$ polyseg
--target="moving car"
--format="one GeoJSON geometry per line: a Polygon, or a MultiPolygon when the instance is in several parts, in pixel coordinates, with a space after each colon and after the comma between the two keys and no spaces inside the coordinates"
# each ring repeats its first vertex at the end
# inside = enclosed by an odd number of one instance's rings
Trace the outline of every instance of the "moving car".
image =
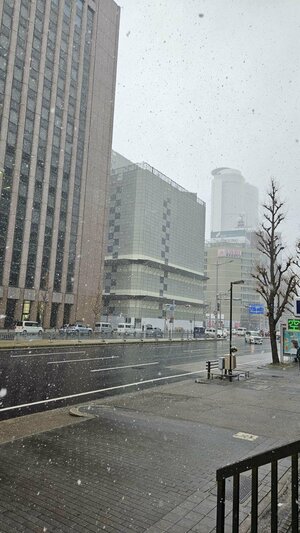
{"type": "Polygon", "coordinates": [[[236,335],[240,336],[244,336],[246,332],[246,328],[242,327],[238,327],[240,328],[237,328],[236,333],[236,335]]]}
{"type": "Polygon", "coordinates": [[[246,331],[245,334],[245,342],[251,344],[262,344],[263,339],[260,335],[258,331],[246,331]]]}
{"type": "Polygon", "coordinates": [[[66,332],[67,335],[91,335],[93,332],[92,328],[86,325],[80,323],[76,323],[67,327],[66,332]]]}
{"type": "Polygon", "coordinates": [[[37,322],[31,321],[17,321],[15,327],[15,333],[20,333],[24,335],[31,334],[35,334],[42,335],[44,331],[43,327],[37,322]]]}

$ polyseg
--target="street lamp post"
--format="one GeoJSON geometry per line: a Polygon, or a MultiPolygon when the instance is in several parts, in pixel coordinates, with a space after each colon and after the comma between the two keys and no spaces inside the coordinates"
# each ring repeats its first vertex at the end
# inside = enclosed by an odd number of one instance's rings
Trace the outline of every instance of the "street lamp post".
{"type": "Polygon", "coordinates": [[[232,354],[232,311],[233,291],[233,285],[237,285],[244,284],[244,280],[240,280],[236,281],[230,282],[230,318],[229,345],[229,359],[230,357],[229,364],[229,373],[231,376],[233,367],[232,354]]]}
{"type": "Polygon", "coordinates": [[[217,339],[218,321],[218,302],[219,296],[218,291],[219,271],[219,266],[221,266],[229,264],[235,262],[232,260],[228,260],[230,261],[227,261],[219,263],[218,260],[215,264],[216,268],[216,309],[215,318],[216,316],[215,323],[215,336],[217,339]]]}

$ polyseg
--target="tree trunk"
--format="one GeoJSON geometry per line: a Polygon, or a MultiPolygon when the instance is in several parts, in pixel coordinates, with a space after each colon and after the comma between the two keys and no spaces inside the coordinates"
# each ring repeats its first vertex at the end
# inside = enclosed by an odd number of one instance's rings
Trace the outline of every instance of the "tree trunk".
{"type": "Polygon", "coordinates": [[[273,320],[272,321],[272,317],[269,317],[269,325],[270,341],[271,345],[272,361],[273,364],[279,364],[279,360],[277,344],[276,335],[276,327],[273,320]]]}

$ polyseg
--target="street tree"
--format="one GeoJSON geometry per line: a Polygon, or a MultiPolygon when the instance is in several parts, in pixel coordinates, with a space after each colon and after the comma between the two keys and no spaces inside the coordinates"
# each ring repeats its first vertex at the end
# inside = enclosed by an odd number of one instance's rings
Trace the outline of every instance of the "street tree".
{"type": "Polygon", "coordinates": [[[94,321],[96,321],[100,319],[100,315],[103,308],[103,300],[101,287],[98,287],[98,289],[94,297],[92,305],[92,309],[94,316],[94,321]]]}
{"type": "Polygon", "coordinates": [[[257,240],[257,247],[262,256],[262,260],[256,265],[255,270],[252,276],[257,282],[256,290],[261,295],[265,302],[266,306],[270,337],[272,360],[273,364],[279,364],[278,351],[276,337],[276,331],[279,322],[284,312],[290,309],[294,297],[297,293],[299,277],[297,271],[300,246],[298,241],[294,254],[288,255],[284,254],[285,247],[282,243],[280,231],[281,225],[285,218],[284,209],[284,202],[280,200],[279,193],[279,188],[274,179],[271,179],[270,187],[267,193],[267,199],[263,206],[263,219],[256,234],[257,240]]]}

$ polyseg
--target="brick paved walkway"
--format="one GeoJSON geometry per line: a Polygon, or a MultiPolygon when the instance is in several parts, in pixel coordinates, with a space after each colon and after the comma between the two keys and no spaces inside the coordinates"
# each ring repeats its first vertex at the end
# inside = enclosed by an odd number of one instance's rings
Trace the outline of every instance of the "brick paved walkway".
{"type": "MultiPolygon", "coordinates": [[[[273,415],[274,403],[278,387],[254,380],[252,390],[250,384],[218,385],[195,385],[192,380],[163,386],[138,393],[122,395],[97,402],[91,408],[83,407],[82,411],[94,414],[94,418],[5,443],[0,446],[0,533],[110,532],[184,533],[191,532],[209,533],[215,530],[216,495],[215,472],[218,467],[293,439],[298,430],[298,410],[295,393],[299,384],[286,377],[287,402],[273,415]],[[254,416],[248,414],[254,403],[261,404],[257,430],[258,439],[252,443],[234,438],[237,427],[245,431],[249,422],[254,430],[254,416]],[[222,423],[217,409],[227,402],[239,407],[222,423]],[[263,420],[263,398],[273,405],[266,408],[265,422],[263,420]],[[280,419],[292,421],[294,416],[295,425],[283,426],[280,419]],[[277,416],[277,424],[273,424],[273,416],[277,416]],[[242,400],[248,394],[247,403],[242,400]]],[[[37,415],[22,418],[22,425],[30,427],[30,421],[36,420],[37,415]]],[[[267,490],[267,474],[260,488],[262,496],[267,490]]],[[[1,423],[1,431],[10,426],[8,421],[1,423]]],[[[280,388],[284,389],[284,383],[280,380],[280,388]]],[[[247,501],[243,509],[247,515],[247,501]]],[[[48,413],[41,413],[44,420],[48,413]]]]}

